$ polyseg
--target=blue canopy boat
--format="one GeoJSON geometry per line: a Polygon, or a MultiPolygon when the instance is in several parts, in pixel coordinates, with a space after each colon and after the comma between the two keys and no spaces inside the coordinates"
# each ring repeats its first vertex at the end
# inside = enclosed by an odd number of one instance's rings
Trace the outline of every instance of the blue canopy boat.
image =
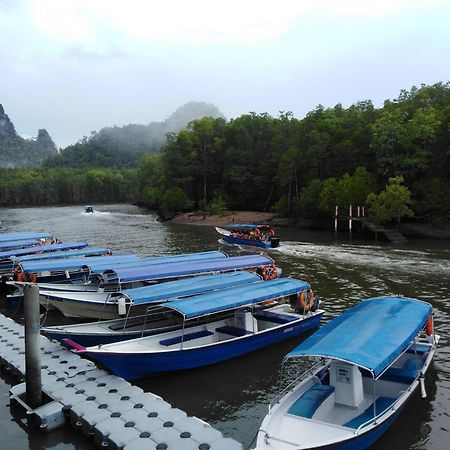
{"type": "Polygon", "coordinates": [[[257,247],[266,249],[278,247],[280,242],[279,236],[276,235],[274,230],[270,225],[264,224],[257,225],[255,224],[228,224],[226,229],[215,227],[217,232],[222,235],[222,240],[230,244],[256,246],[257,247]]]}
{"type": "Polygon", "coordinates": [[[23,239],[21,240],[10,241],[4,242],[0,242],[0,252],[23,248],[31,246],[39,245],[41,240],[37,239],[23,239]]]}
{"type": "Polygon", "coordinates": [[[0,243],[29,239],[51,239],[53,236],[53,234],[48,232],[10,232],[6,233],[0,233],[0,243]]]}
{"type": "Polygon", "coordinates": [[[55,259],[96,256],[105,256],[111,253],[109,249],[105,248],[87,247],[77,250],[73,250],[49,252],[18,256],[14,255],[0,262],[0,272],[12,272],[15,265],[25,261],[31,261],[55,259]]]}
{"type": "Polygon", "coordinates": [[[12,256],[18,256],[29,255],[39,253],[48,253],[53,252],[64,251],[72,249],[82,249],[89,246],[86,242],[67,242],[63,243],[49,244],[28,247],[20,249],[15,249],[8,251],[4,252],[0,252],[0,260],[9,258],[12,256]]]}
{"type": "Polygon", "coordinates": [[[48,259],[33,261],[20,261],[16,266],[20,272],[31,275],[35,274],[39,283],[52,282],[56,282],[76,280],[80,279],[80,267],[87,264],[92,265],[99,263],[107,263],[112,267],[123,262],[139,261],[139,257],[134,254],[122,254],[124,255],[100,256],[96,256],[73,258],[68,258],[48,259]]]}
{"type": "Polygon", "coordinates": [[[83,212],[88,213],[94,213],[94,209],[93,206],[89,205],[86,205],[85,207],[85,211],[83,212]]]}
{"type": "Polygon", "coordinates": [[[388,429],[419,385],[422,389],[422,396],[425,396],[424,375],[432,360],[439,338],[433,331],[432,305],[415,299],[399,297],[379,297],[364,301],[351,308],[316,332],[288,354],[284,363],[299,358],[312,358],[318,361],[302,376],[287,387],[272,403],[258,433],[256,449],[322,449],[326,448],[351,449],[362,449],[371,445],[388,429]]]}
{"type": "MultiPolygon", "coordinates": [[[[120,264],[120,269],[152,266],[156,265],[182,262],[185,264],[190,261],[209,260],[214,259],[227,258],[228,255],[220,251],[208,251],[204,252],[198,252],[175,255],[153,257],[141,259],[138,263],[132,262],[120,264]]],[[[81,266],[80,270],[84,272],[85,279],[94,274],[101,274],[107,270],[112,270],[115,268],[110,265],[100,263],[93,265],[87,265],[81,266]]]]}
{"type": "MultiPolygon", "coordinates": [[[[119,303],[123,301],[127,314],[126,318],[70,325],[61,325],[42,328],[41,332],[48,337],[61,341],[68,338],[84,346],[88,346],[115,342],[154,334],[163,330],[167,331],[169,325],[179,329],[182,322],[179,315],[175,314],[170,310],[148,316],[144,313],[150,306],[159,304],[176,299],[190,297],[208,292],[256,282],[261,280],[261,276],[245,271],[238,271],[225,274],[199,276],[138,288],[125,290],[106,299],[104,303],[100,301],[92,302],[86,306],[88,296],[81,296],[78,307],[75,303],[72,307],[78,316],[87,315],[85,310],[89,309],[89,316],[96,314],[96,318],[102,317],[105,310],[116,318],[119,314],[119,303]],[[142,315],[135,316],[136,311],[142,315]]],[[[64,313],[63,307],[58,308],[64,313]]]]}
{"type": "Polygon", "coordinates": [[[164,307],[183,316],[183,328],[127,341],[86,348],[69,341],[65,341],[76,348],[74,351],[99,361],[117,375],[131,380],[160,372],[183,370],[216,363],[239,356],[299,334],[319,326],[323,311],[314,307],[309,311],[298,309],[298,299],[302,292],[310,292],[310,285],[306,282],[289,278],[283,278],[269,281],[262,281],[238,287],[234,287],[189,298],[167,302],[164,307]],[[217,315],[215,320],[189,327],[188,323],[199,318],[217,315]],[[223,317],[224,313],[233,313],[232,317],[223,317]]]}
{"type": "Polygon", "coordinates": [[[120,290],[120,286],[131,286],[136,287],[136,284],[143,283],[153,283],[177,279],[185,277],[203,274],[225,272],[239,270],[247,270],[260,271],[263,278],[272,278],[277,276],[278,272],[272,259],[266,256],[258,255],[245,255],[225,258],[215,258],[204,260],[197,260],[191,261],[187,265],[185,261],[157,265],[152,265],[140,267],[118,267],[114,269],[106,270],[97,276],[101,278],[104,286],[116,286],[116,290],[120,290]]]}
{"type": "Polygon", "coordinates": [[[211,276],[192,278],[142,287],[129,289],[117,292],[74,292],[40,291],[40,304],[46,308],[50,307],[58,309],[61,313],[67,317],[102,319],[113,319],[128,314],[132,305],[134,314],[143,313],[148,305],[162,302],[165,299],[187,296],[202,292],[206,290],[211,290],[248,282],[262,279],[258,275],[247,272],[242,272],[237,277],[212,279],[211,276]]]}

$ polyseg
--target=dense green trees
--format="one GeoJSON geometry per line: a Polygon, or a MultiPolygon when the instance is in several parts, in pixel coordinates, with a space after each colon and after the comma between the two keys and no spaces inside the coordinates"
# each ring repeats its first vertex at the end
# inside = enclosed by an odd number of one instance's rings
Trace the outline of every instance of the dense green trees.
{"type": "Polygon", "coordinates": [[[133,170],[118,171],[109,169],[95,169],[86,171],[67,168],[57,168],[53,169],[30,169],[26,170],[14,169],[0,169],[0,205],[12,205],[16,206],[29,205],[55,204],[88,203],[100,201],[110,202],[119,201],[131,201],[134,197],[134,180],[136,176],[133,170]]]}
{"type": "MultiPolygon", "coordinates": [[[[2,172],[0,180],[0,204],[26,204],[134,200],[155,209],[178,211],[187,209],[220,210],[230,209],[275,210],[285,215],[312,218],[321,222],[332,219],[336,205],[346,211],[349,205],[366,206],[368,194],[372,213],[380,220],[399,220],[399,215],[384,215],[378,211],[389,209],[387,205],[394,202],[390,195],[407,189],[411,196],[402,200],[418,220],[441,223],[450,221],[450,135],[449,130],[450,108],[450,82],[402,91],[397,99],[386,101],[382,108],[377,108],[369,101],[359,102],[346,108],[339,104],[332,108],[317,107],[302,119],[297,119],[289,112],[282,112],[275,118],[267,114],[249,113],[228,121],[220,117],[205,117],[193,121],[181,131],[168,133],[167,142],[158,154],[145,138],[149,127],[133,126],[106,129],[67,149],[63,154],[48,160],[46,170],[2,172]],[[387,182],[398,177],[402,177],[402,183],[387,182]]],[[[408,210],[400,216],[410,215],[408,210]]]]}
{"type": "MultiPolygon", "coordinates": [[[[339,105],[327,109],[319,106],[302,120],[295,119],[291,113],[281,112],[277,119],[265,114],[250,113],[227,122],[222,119],[206,118],[192,122],[187,129],[172,135],[159,156],[151,160],[142,159],[139,172],[139,189],[143,200],[152,206],[160,205],[165,191],[176,186],[184,191],[195,207],[205,209],[214,196],[219,195],[229,208],[263,210],[274,209],[282,214],[315,218],[332,217],[336,204],[346,211],[350,204],[365,205],[368,194],[380,192],[390,178],[402,177],[414,200],[411,204],[419,218],[429,219],[431,213],[434,221],[445,221],[449,220],[450,186],[449,120],[450,112],[450,84],[439,84],[402,91],[398,99],[386,102],[382,108],[376,109],[370,101],[359,102],[346,109],[339,105]]],[[[388,194],[394,189],[394,185],[388,185],[388,194]]]]}

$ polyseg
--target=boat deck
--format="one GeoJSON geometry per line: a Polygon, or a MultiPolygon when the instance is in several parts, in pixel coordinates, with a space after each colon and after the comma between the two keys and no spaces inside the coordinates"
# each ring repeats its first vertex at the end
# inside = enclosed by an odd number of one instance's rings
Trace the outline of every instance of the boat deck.
{"type": "MultiPolygon", "coordinates": [[[[132,450],[139,450],[143,448],[177,448],[190,449],[207,448],[213,450],[242,450],[242,445],[233,439],[224,438],[222,434],[203,421],[195,417],[189,417],[186,413],[164,401],[161,397],[143,390],[118,377],[96,367],[94,363],[82,358],[68,350],[60,344],[41,337],[41,345],[42,383],[44,392],[61,404],[69,419],[70,424],[92,439],[101,448],[132,450]]],[[[24,328],[12,320],[0,314],[0,367],[19,380],[23,380],[25,371],[24,328]]],[[[10,390],[17,391],[19,384],[10,390]]]]}

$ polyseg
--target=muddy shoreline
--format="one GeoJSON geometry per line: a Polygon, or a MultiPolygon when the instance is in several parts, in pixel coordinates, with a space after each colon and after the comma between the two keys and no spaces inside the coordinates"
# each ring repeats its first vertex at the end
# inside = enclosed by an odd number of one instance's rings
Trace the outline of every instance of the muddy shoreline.
{"type": "MultiPolygon", "coordinates": [[[[216,215],[199,211],[180,214],[170,220],[174,223],[201,226],[224,226],[230,223],[270,224],[275,227],[281,227],[286,226],[291,227],[317,229],[317,227],[312,220],[286,218],[270,212],[236,211],[226,215],[216,215]]],[[[397,228],[407,237],[416,238],[420,238],[450,240],[450,225],[440,226],[410,222],[402,224],[397,228]]]]}

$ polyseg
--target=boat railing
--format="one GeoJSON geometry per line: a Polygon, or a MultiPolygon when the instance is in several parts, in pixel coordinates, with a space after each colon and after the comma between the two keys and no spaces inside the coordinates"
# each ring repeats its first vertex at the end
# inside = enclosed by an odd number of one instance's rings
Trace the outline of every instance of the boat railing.
{"type": "MultiPolygon", "coordinates": [[[[304,372],[303,372],[292,381],[283,389],[278,391],[276,396],[269,405],[269,412],[279,401],[288,391],[292,390],[292,387],[300,382],[304,381],[309,375],[313,375],[313,372],[317,370],[321,365],[325,365],[323,360],[319,360],[304,372]]],[[[282,381],[280,379],[280,387],[282,381]]]]}

